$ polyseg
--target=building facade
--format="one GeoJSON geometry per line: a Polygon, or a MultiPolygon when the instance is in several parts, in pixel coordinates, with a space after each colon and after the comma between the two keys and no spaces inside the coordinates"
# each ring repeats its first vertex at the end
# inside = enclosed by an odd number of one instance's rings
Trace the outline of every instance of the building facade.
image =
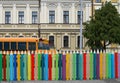
{"type": "MultiPolygon", "coordinates": [[[[38,28],[40,28],[40,36],[43,38],[49,39],[52,47],[58,49],[79,49],[80,31],[80,16],[83,15],[83,17],[82,21],[85,22],[90,20],[90,17],[92,13],[92,9],[91,0],[83,0],[83,9],[84,10],[80,11],[80,0],[41,0],[41,7],[39,11],[39,0],[0,0],[0,37],[38,37],[38,28]],[[40,25],[37,24],[41,23],[40,24],[40,25]],[[40,14],[39,12],[40,10],[40,14]]],[[[103,1],[99,0],[93,0],[93,8],[95,9],[100,8],[103,1]]],[[[83,47],[85,50],[85,42],[86,40],[83,36],[83,47]]],[[[118,2],[115,0],[113,0],[114,4],[116,5],[118,2]]],[[[119,9],[119,7],[117,4],[117,8],[119,9]]]]}

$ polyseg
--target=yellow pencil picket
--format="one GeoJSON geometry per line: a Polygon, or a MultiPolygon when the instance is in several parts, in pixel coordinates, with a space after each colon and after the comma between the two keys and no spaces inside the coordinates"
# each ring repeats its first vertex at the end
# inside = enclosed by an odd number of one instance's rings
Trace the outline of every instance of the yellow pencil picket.
{"type": "Polygon", "coordinates": [[[70,80],[70,55],[67,50],[66,57],[66,80],[70,80]]]}
{"type": "Polygon", "coordinates": [[[17,80],[20,81],[20,52],[18,50],[17,59],[17,80]]]}
{"type": "Polygon", "coordinates": [[[28,53],[28,80],[31,80],[31,56],[29,50],[28,53]]]}

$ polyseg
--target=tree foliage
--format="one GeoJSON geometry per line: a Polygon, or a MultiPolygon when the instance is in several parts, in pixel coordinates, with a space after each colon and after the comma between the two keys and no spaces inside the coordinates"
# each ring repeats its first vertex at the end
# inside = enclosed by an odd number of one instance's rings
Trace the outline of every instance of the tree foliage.
{"type": "Polygon", "coordinates": [[[113,43],[118,44],[120,44],[120,19],[119,12],[118,14],[116,7],[115,9],[115,5],[114,7],[111,2],[106,2],[100,9],[96,10],[94,15],[92,19],[89,21],[85,23],[84,24],[84,29],[85,31],[83,33],[84,37],[86,37],[88,39],[86,43],[86,45],[87,45],[92,49],[106,49],[106,46],[113,43]]]}

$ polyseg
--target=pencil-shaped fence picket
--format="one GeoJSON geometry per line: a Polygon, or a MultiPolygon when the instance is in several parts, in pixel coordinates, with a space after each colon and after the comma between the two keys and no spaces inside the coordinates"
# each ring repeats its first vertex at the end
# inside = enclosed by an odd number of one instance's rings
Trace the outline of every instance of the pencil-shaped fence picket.
{"type": "Polygon", "coordinates": [[[27,51],[29,52],[23,51],[25,52],[21,51],[1,51],[0,54],[0,81],[11,81],[30,80],[88,80],[101,79],[99,80],[106,79],[116,79],[120,78],[120,52],[110,51],[102,51],[93,52],[91,51],[84,52],[72,51],[63,51],[58,52],[56,51],[41,51],[37,52],[31,51],[33,52],[27,51]]]}

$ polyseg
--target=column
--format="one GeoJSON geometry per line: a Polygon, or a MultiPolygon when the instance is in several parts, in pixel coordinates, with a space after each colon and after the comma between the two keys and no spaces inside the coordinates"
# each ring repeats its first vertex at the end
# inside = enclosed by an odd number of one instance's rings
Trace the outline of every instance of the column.
{"type": "Polygon", "coordinates": [[[40,23],[44,23],[44,3],[42,1],[41,5],[40,14],[40,23]]]}
{"type": "Polygon", "coordinates": [[[70,19],[69,18],[70,23],[75,23],[77,21],[75,8],[75,3],[72,3],[72,6],[70,10],[71,10],[70,13],[69,17],[70,19]]]}
{"type": "Polygon", "coordinates": [[[3,8],[1,3],[0,5],[0,16],[1,20],[0,18],[0,23],[3,23],[3,8]]]}
{"type": "Polygon", "coordinates": [[[15,23],[17,23],[17,19],[15,18],[18,18],[16,10],[16,4],[13,4],[13,12],[11,12],[11,17],[13,25],[15,23]]]}
{"type": "Polygon", "coordinates": [[[118,2],[118,11],[120,15],[120,0],[118,2]]]}
{"type": "Polygon", "coordinates": [[[43,13],[44,11],[44,23],[48,23],[49,22],[48,15],[48,11],[46,3],[45,2],[43,7],[44,7],[43,13]]]}
{"type": "Polygon", "coordinates": [[[56,37],[56,49],[60,49],[62,46],[62,42],[61,44],[62,40],[62,36],[59,34],[57,34],[56,37]]]}
{"type": "Polygon", "coordinates": [[[91,3],[89,3],[89,9],[88,7],[89,15],[89,19],[90,21],[90,17],[92,13],[91,10],[91,3]]]}
{"type": "Polygon", "coordinates": [[[72,50],[76,48],[77,44],[76,46],[77,43],[76,40],[76,36],[71,34],[70,37],[70,46],[72,50]]]}
{"type": "Polygon", "coordinates": [[[85,10],[86,14],[86,16],[85,19],[86,17],[85,21],[88,21],[89,19],[89,12],[90,14],[89,9],[89,4],[87,3],[85,4],[85,8],[86,12],[85,10]]]}
{"type": "Polygon", "coordinates": [[[28,3],[26,6],[26,11],[24,13],[24,22],[27,23],[31,23],[31,19],[30,21],[31,16],[30,7],[28,3]]]}
{"type": "Polygon", "coordinates": [[[57,13],[56,17],[57,21],[56,19],[56,23],[62,23],[62,19],[63,15],[62,16],[63,12],[64,11],[62,11],[60,3],[58,3],[57,11],[55,12],[57,12],[56,15],[57,13]]]}

